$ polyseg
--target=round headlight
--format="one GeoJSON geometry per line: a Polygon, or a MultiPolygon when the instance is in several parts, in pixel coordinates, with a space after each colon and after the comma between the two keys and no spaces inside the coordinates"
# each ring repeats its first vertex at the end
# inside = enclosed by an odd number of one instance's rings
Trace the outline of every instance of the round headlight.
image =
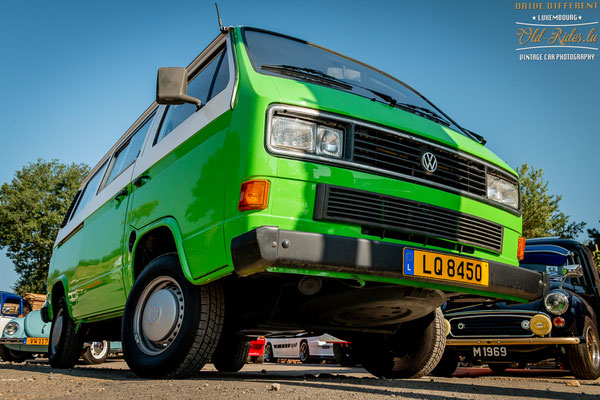
{"type": "Polygon", "coordinates": [[[11,321],[6,325],[4,329],[4,333],[7,335],[14,335],[18,330],[19,326],[17,322],[13,322],[11,321]]]}
{"type": "Polygon", "coordinates": [[[547,311],[555,315],[560,315],[567,311],[569,307],[569,300],[567,296],[561,292],[552,292],[547,295],[544,300],[544,305],[547,311]]]}

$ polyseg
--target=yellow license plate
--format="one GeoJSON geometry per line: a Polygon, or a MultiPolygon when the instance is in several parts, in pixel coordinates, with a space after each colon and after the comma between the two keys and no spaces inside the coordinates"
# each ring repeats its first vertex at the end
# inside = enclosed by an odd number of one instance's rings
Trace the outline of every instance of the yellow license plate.
{"type": "Polygon", "coordinates": [[[27,345],[48,345],[49,343],[49,338],[41,338],[27,337],[25,343],[27,345]]]}
{"type": "Polygon", "coordinates": [[[460,282],[485,286],[489,286],[489,265],[487,262],[442,254],[411,249],[404,249],[404,256],[403,271],[404,275],[415,276],[447,281],[460,282]]]}

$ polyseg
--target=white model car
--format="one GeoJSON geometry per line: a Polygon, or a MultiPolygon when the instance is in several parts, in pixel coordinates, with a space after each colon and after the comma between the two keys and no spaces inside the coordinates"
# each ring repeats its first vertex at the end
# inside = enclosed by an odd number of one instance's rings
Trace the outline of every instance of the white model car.
{"type": "Polygon", "coordinates": [[[317,359],[334,359],[334,352],[333,348],[335,343],[342,343],[344,342],[328,334],[324,334],[319,336],[307,336],[305,333],[290,337],[267,337],[265,346],[264,355],[265,362],[276,362],[278,358],[293,359],[300,359],[304,364],[317,359]]]}

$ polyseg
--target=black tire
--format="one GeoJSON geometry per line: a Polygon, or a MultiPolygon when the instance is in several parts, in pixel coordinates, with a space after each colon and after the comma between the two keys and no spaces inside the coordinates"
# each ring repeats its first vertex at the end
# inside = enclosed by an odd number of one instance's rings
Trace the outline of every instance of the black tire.
{"type": "Polygon", "coordinates": [[[106,340],[100,342],[93,342],[88,346],[84,350],[81,357],[87,365],[91,365],[104,363],[108,357],[110,350],[110,342],[106,340]]]}
{"type": "Polygon", "coordinates": [[[337,363],[338,364],[344,367],[351,367],[356,366],[357,360],[355,356],[352,348],[352,344],[344,344],[344,345],[337,343],[333,343],[333,349],[334,357],[337,363]]]}
{"type": "Polygon", "coordinates": [[[7,362],[16,362],[18,363],[23,362],[27,359],[31,359],[34,358],[33,354],[31,353],[13,350],[8,348],[3,345],[0,345],[0,359],[7,362]]]}
{"type": "Polygon", "coordinates": [[[216,369],[221,372],[237,372],[242,369],[246,362],[250,348],[250,342],[242,338],[222,335],[216,348],[211,358],[211,360],[216,369]]]}
{"type": "Polygon", "coordinates": [[[50,364],[53,368],[64,369],[72,368],[76,363],[80,357],[83,345],[83,336],[78,332],[75,324],[69,314],[66,299],[62,296],[58,301],[53,317],[49,338],[48,355],[50,364]]]}
{"type": "Polygon", "coordinates": [[[404,324],[396,335],[379,335],[361,336],[353,341],[353,345],[364,368],[372,374],[380,378],[397,379],[418,378],[431,372],[438,363],[443,353],[446,340],[446,329],[442,312],[439,308],[428,315],[414,321],[404,324]]]}
{"type": "Polygon", "coordinates": [[[502,373],[506,371],[510,366],[510,364],[504,363],[488,363],[488,366],[493,372],[498,373],[502,373]]]}
{"type": "Polygon", "coordinates": [[[192,285],[184,276],[176,253],[171,253],[156,258],[149,263],[136,280],[127,299],[122,322],[122,344],[124,357],[132,372],[141,377],[150,378],[184,378],[200,370],[208,361],[216,348],[222,329],[224,314],[223,291],[219,281],[200,286],[192,285]]]}
{"type": "Polygon", "coordinates": [[[265,347],[264,354],[264,362],[269,363],[276,363],[277,359],[274,355],[273,349],[271,343],[267,343],[265,347]]]}
{"type": "Polygon", "coordinates": [[[457,369],[459,365],[459,359],[458,354],[455,349],[450,348],[446,347],[442,356],[442,357],[436,367],[431,371],[430,375],[441,377],[451,377],[457,369]]]}
{"type": "Polygon", "coordinates": [[[597,380],[600,376],[600,342],[597,328],[590,318],[585,317],[583,333],[583,337],[586,339],[586,343],[575,345],[567,346],[567,353],[568,363],[573,374],[577,379],[592,380],[597,380]]]}
{"type": "Polygon", "coordinates": [[[300,343],[299,350],[299,357],[301,362],[304,363],[309,363],[311,360],[310,349],[307,341],[303,339],[300,343]]]}

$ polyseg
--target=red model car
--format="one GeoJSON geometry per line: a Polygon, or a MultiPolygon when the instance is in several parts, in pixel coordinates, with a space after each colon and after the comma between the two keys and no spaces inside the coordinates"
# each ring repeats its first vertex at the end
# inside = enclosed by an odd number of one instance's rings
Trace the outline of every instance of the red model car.
{"type": "Polygon", "coordinates": [[[264,359],[264,351],[266,339],[263,335],[255,340],[250,342],[250,348],[248,356],[251,362],[262,362],[264,359]]]}

